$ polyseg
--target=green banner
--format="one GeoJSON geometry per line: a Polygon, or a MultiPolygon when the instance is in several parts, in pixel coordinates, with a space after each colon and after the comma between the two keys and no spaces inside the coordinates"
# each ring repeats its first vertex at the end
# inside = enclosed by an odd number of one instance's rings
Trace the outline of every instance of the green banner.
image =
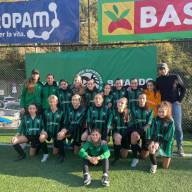
{"type": "Polygon", "coordinates": [[[76,74],[81,74],[85,84],[87,78],[94,78],[97,84],[102,84],[107,82],[113,85],[113,81],[117,78],[123,78],[125,82],[125,85],[129,85],[130,78],[138,78],[141,86],[143,85],[147,79],[156,79],[156,47],[152,46],[148,47],[141,47],[110,49],[90,51],[67,52],[51,53],[40,53],[26,54],[26,73],[27,77],[30,77],[32,69],[36,68],[40,70],[41,81],[45,81],[47,73],[53,73],[57,82],[61,79],[67,79],[71,84],[76,74]]]}

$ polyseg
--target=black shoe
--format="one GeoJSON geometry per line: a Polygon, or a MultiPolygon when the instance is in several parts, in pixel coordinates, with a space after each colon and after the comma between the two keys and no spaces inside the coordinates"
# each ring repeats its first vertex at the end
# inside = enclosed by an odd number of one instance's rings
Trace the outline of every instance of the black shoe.
{"type": "Polygon", "coordinates": [[[58,161],[58,163],[63,163],[65,159],[64,156],[59,156],[58,161]]]}
{"type": "Polygon", "coordinates": [[[18,161],[22,160],[26,158],[26,155],[21,155],[17,157],[14,161],[18,161]]]}
{"type": "Polygon", "coordinates": [[[89,173],[85,173],[84,176],[84,182],[83,180],[84,184],[85,185],[87,186],[91,184],[91,177],[89,173]]]}
{"type": "Polygon", "coordinates": [[[104,173],[102,177],[102,180],[101,181],[103,186],[104,186],[108,187],[110,182],[109,181],[109,177],[107,173],[104,173]]]}

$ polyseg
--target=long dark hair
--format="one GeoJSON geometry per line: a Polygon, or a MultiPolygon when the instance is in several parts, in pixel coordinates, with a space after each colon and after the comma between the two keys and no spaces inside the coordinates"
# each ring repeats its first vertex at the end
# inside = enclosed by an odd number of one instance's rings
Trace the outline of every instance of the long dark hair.
{"type": "Polygon", "coordinates": [[[147,89],[147,84],[150,83],[154,84],[153,85],[153,89],[154,94],[155,98],[157,93],[158,92],[156,86],[156,82],[153,80],[148,80],[146,83],[146,87],[147,89]]]}

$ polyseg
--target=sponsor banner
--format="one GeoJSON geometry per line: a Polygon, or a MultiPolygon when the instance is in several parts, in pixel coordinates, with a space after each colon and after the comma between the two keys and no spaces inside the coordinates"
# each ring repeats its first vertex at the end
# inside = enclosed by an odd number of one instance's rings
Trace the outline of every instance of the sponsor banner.
{"type": "Polygon", "coordinates": [[[69,52],[49,53],[27,54],[25,59],[26,69],[26,76],[30,78],[32,69],[36,68],[40,70],[41,81],[45,81],[48,73],[53,73],[57,82],[61,79],[65,79],[71,83],[77,74],[81,75],[84,84],[86,84],[87,79],[94,79],[98,87],[104,83],[108,82],[109,84],[113,85],[115,79],[120,78],[124,79],[125,85],[130,85],[130,78],[139,78],[139,85],[144,85],[148,79],[156,79],[156,56],[157,52],[156,47],[152,46],[147,47],[140,47],[111,49],[88,51],[69,52]]]}
{"type": "Polygon", "coordinates": [[[98,3],[98,24],[99,22],[98,31],[98,37],[100,42],[120,41],[124,41],[128,40],[130,41],[145,40],[165,40],[176,39],[191,38],[192,34],[192,0],[163,0],[159,1],[153,0],[136,0],[138,1],[130,0],[99,0],[98,3]]]}
{"type": "Polygon", "coordinates": [[[12,2],[4,3],[0,3],[0,44],[20,44],[43,43],[74,43],[79,41],[79,0],[35,0],[31,1],[12,2]]]}

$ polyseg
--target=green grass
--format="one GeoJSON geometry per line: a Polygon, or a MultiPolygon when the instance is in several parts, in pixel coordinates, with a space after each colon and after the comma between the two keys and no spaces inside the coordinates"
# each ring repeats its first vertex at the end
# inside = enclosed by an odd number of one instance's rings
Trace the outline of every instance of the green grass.
{"type": "Polygon", "coordinates": [[[78,191],[84,192],[85,191],[121,191],[140,192],[138,191],[146,192],[150,191],[159,192],[163,191],[186,192],[191,191],[192,187],[191,177],[192,179],[192,160],[189,158],[173,158],[171,166],[169,170],[164,170],[159,166],[157,173],[153,176],[148,172],[150,164],[149,160],[140,161],[136,170],[131,170],[130,165],[131,159],[122,160],[114,167],[110,167],[110,179],[111,183],[109,188],[105,188],[101,186],[100,180],[102,173],[102,167],[91,167],[91,173],[93,180],[91,186],[87,187],[82,186],[82,170],[81,159],[77,156],[73,155],[71,151],[67,151],[67,160],[62,164],[56,164],[56,157],[51,155],[49,160],[44,164],[40,163],[41,154],[32,158],[28,157],[24,160],[19,162],[14,162],[13,160],[16,156],[15,151],[9,146],[0,146],[0,192],[39,192],[78,191]]]}

